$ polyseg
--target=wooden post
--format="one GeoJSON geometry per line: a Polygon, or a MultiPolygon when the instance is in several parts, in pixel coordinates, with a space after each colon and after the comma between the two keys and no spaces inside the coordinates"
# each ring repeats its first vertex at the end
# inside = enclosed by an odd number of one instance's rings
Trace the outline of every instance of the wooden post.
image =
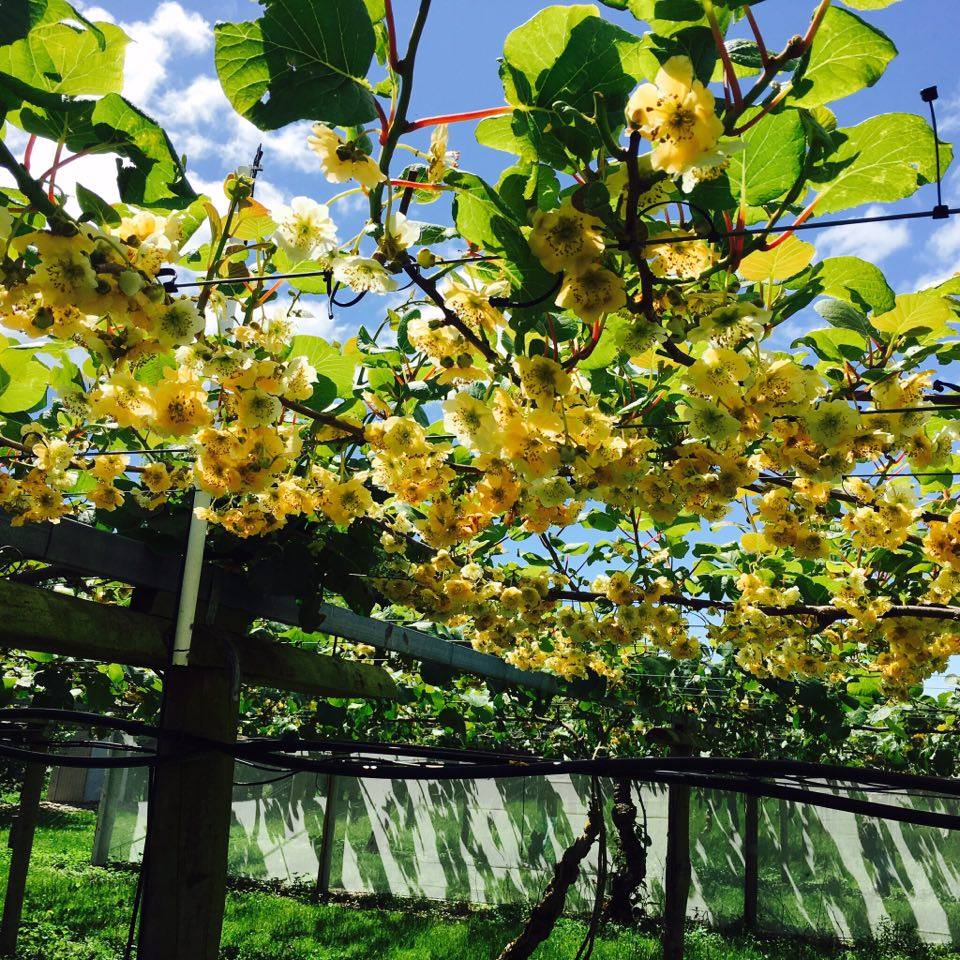
{"type": "MultiPolygon", "coordinates": [[[[26,763],[20,797],[19,812],[11,827],[8,844],[11,850],[11,856],[0,933],[0,955],[15,956],[22,913],[26,883],[46,771],[45,765],[41,763],[26,763]]],[[[45,747],[33,742],[32,749],[45,753],[45,747]]]]}
{"type": "MultiPolygon", "coordinates": [[[[213,748],[179,760],[160,764],[156,769],[148,819],[148,833],[145,848],[142,914],[138,940],[138,960],[217,960],[224,909],[234,764],[232,756],[213,748]]],[[[231,675],[224,669],[188,666],[168,668],[165,674],[162,730],[171,736],[161,738],[161,754],[182,752],[176,733],[194,734],[224,742],[235,742],[237,718],[231,675]]]]}
{"type": "Polygon", "coordinates": [[[781,799],[778,803],[779,837],[779,853],[781,874],[784,880],[789,880],[789,810],[788,801],[781,799]]]}
{"type": "MultiPolygon", "coordinates": [[[[691,875],[689,840],[690,787],[673,783],[668,788],[668,828],[665,870],[665,890],[662,945],[663,960],[682,960],[684,953],[684,930],[691,875]]],[[[675,755],[690,755],[692,750],[689,730],[678,724],[674,729],[674,736],[671,752],[675,755]]]]}
{"type": "Polygon", "coordinates": [[[329,893],[333,846],[336,822],[336,809],[339,792],[339,780],[332,774],[328,774],[326,778],[326,793],[324,815],[323,819],[317,883],[314,893],[314,902],[320,902],[325,901],[329,893]]]}
{"type": "Polygon", "coordinates": [[[743,924],[746,930],[756,929],[758,913],[758,797],[747,795],[745,799],[745,809],[743,843],[744,869],[744,897],[743,924]]]}

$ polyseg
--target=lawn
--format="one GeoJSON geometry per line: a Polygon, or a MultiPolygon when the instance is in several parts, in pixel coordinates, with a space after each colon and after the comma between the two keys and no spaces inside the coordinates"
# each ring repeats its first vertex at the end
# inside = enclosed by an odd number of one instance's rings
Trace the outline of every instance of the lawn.
{"type": "MultiPolygon", "coordinates": [[[[339,904],[313,905],[304,899],[263,890],[234,890],[228,894],[222,953],[224,960],[452,960],[492,960],[519,928],[519,917],[478,910],[458,915],[412,905],[407,909],[386,909],[339,904]]],[[[95,818],[92,812],[44,807],[31,866],[19,952],[19,960],[118,960],[122,953],[135,884],[133,871],[93,868],[89,864],[95,818]]],[[[694,930],[687,939],[689,960],[873,960],[926,954],[910,937],[892,937],[854,947],[822,946],[787,940],[772,942],[694,930]]],[[[598,960],[643,960],[659,956],[656,939],[644,933],[617,931],[602,936],[593,955],[598,960]]],[[[550,941],[539,950],[536,960],[572,960],[586,930],[582,921],[562,920],[550,941]]],[[[0,869],[5,883],[8,854],[5,839],[14,808],[0,807],[0,869]]],[[[960,956],[938,952],[937,958],[960,956]]]]}

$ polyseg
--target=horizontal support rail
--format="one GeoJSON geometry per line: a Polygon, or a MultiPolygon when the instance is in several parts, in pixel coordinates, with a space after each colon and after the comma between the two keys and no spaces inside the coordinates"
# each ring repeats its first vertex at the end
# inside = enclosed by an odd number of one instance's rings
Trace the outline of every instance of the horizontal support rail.
{"type": "MultiPolygon", "coordinates": [[[[95,576],[167,592],[177,592],[182,558],[176,554],[161,552],[140,541],[69,520],[58,523],[15,527],[0,517],[0,546],[8,546],[26,558],[44,561],[89,576],[95,576]]],[[[549,674],[519,670],[496,657],[409,627],[358,615],[347,609],[323,603],[319,609],[321,632],[465,673],[551,695],[567,693],[576,696],[597,692],[598,684],[586,680],[566,684],[549,674]]],[[[300,611],[296,597],[263,593],[252,580],[208,565],[201,588],[200,610],[205,602],[289,625],[300,626],[300,611]]]]}

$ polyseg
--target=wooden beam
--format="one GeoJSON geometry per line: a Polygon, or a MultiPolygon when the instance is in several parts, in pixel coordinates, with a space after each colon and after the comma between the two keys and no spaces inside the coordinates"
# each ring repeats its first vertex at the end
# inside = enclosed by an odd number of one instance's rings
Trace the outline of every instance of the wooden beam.
{"type": "MultiPolygon", "coordinates": [[[[10,828],[9,844],[11,853],[0,931],[0,955],[12,957],[16,955],[26,885],[34,838],[38,820],[41,796],[46,774],[44,763],[25,763],[18,813],[10,828]]],[[[45,745],[34,742],[29,745],[34,751],[46,752],[45,745]]],[[[34,741],[40,731],[34,730],[34,741]]]]}
{"type": "MultiPolygon", "coordinates": [[[[53,524],[14,527],[0,517],[0,544],[12,546],[27,558],[52,562],[74,571],[173,593],[178,589],[181,560],[177,555],[158,552],[143,542],[68,520],[53,524]]],[[[364,643],[382,651],[395,652],[415,660],[442,665],[460,672],[491,679],[502,684],[525,687],[546,695],[563,694],[580,697],[598,693],[598,684],[588,681],[563,682],[546,673],[518,670],[495,656],[410,628],[355,614],[349,610],[329,604],[320,605],[321,631],[355,642],[364,643]]],[[[289,625],[300,625],[299,602],[293,595],[264,594],[252,580],[217,569],[210,569],[201,588],[200,605],[211,603],[289,625]]]]}
{"type": "MultiPolygon", "coordinates": [[[[168,639],[172,624],[163,618],[0,579],[0,648],[24,649],[161,670],[169,664],[168,639]]],[[[228,659],[228,646],[234,649],[244,682],[252,685],[267,686],[319,696],[342,696],[362,698],[394,698],[397,694],[396,685],[388,673],[377,665],[347,661],[314,653],[286,644],[226,633],[219,644],[216,637],[207,636],[197,645],[196,666],[223,667],[228,659]]]]}
{"type": "Polygon", "coordinates": [[[53,653],[110,663],[158,669],[168,662],[167,637],[170,627],[166,621],[121,607],[97,603],[41,588],[0,580],[0,647],[53,653]]]}

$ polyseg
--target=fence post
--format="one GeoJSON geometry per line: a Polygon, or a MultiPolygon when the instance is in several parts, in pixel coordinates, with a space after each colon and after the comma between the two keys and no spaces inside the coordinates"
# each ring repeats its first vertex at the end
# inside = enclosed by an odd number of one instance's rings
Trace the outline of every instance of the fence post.
{"type": "MultiPolygon", "coordinates": [[[[138,939],[137,960],[217,960],[224,912],[234,764],[232,756],[215,749],[191,751],[187,757],[158,764],[148,814],[148,829],[144,853],[142,913],[138,939]]],[[[237,714],[232,678],[227,669],[173,665],[165,671],[163,717],[159,747],[161,754],[180,753],[184,748],[176,734],[191,734],[230,744],[236,739],[237,714]]]]}
{"type": "Polygon", "coordinates": [[[748,794],[745,798],[745,809],[743,843],[744,869],[744,897],[743,924],[746,929],[753,930],[757,926],[758,908],[758,836],[759,806],[757,797],[748,794]]]}
{"type": "MultiPolygon", "coordinates": [[[[684,953],[684,930],[691,875],[689,840],[690,787],[672,783],[668,788],[668,826],[664,889],[665,889],[662,947],[663,960],[682,960],[684,953]]],[[[671,751],[672,755],[689,756],[692,752],[692,743],[689,728],[678,723],[674,728],[671,751]]]]}
{"type": "MultiPolygon", "coordinates": [[[[18,815],[11,826],[8,844],[11,850],[11,856],[0,931],[0,955],[9,956],[15,955],[22,914],[25,889],[47,766],[42,763],[26,763],[20,795],[18,815]]],[[[31,749],[41,752],[47,752],[45,746],[36,742],[38,736],[28,743],[31,749]]]]}
{"type": "Polygon", "coordinates": [[[317,883],[314,892],[314,902],[320,902],[326,899],[329,892],[333,845],[336,823],[336,809],[339,792],[339,779],[332,774],[328,774],[326,778],[324,815],[323,819],[317,883]]]}

